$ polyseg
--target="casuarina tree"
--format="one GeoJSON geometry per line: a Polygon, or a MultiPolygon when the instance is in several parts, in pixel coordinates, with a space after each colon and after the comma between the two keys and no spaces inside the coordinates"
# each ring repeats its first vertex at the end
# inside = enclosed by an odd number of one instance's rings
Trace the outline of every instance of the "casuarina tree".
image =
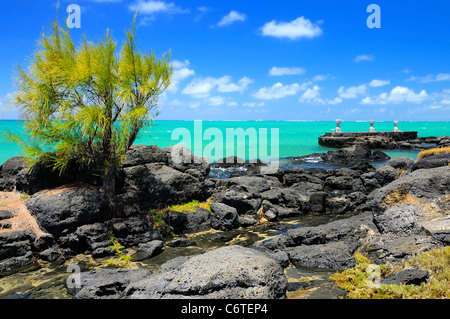
{"type": "Polygon", "coordinates": [[[69,28],[60,26],[57,20],[53,24],[52,31],[49,35],[44,31],[38,43],[38,47],[26,69],[18,66],[16,78],[17,90],[13,101],[20,109],[20,115],[24,122],[25,135],[9,134],[9,138],[20,144],[27,156],[33,161],[43,163],[60,172],[74,165],[80,169],[101,174],[104,191],[111,200],[114,195],[116,175],[124,157],[144,127],[149,127],[157,114],[158,100],[160,96],[170,85],[173,72],[170,62],[170,52],[157,58],[154,52],[143,53],[137,48],[134,21],[132,27],[126,34],[126,40],[119,51],[109,31],[97,42],[89,42],[85,35],[77,46],[72,39],[69,28]]]}

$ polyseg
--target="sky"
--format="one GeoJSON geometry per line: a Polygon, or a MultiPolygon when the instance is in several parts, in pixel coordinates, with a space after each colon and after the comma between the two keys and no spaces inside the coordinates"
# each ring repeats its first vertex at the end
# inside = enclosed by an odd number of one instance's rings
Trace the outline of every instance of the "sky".
{"type": "Polygon", "coordinates": [[[415,1],[386,0],[285,0],[269,1],[239,0],[60,0],[58,9],[56,0],[1,0],[0,8],[0,119],[16,119],[18,112],[8,100],[15,93],[14,74],[17,65],[26,66],[44,29],[48,31],[57,14],[60,22],[68,17],[67,8],[73,4],[80,6],[80,25],[71,29],[72,39],[79,41],[84,33],[90,41],[98,41],[108,28],[121,47],[126,33],[131,26],[133,15],[137,12],[137,38],[139,50],[147,52],[153,51],[159,56],[170,51],[174,74],[172,84],[159,99],[159,120],[326,120],[427,121],[450,121],[450,25],[447,20],[450,13],[450,1],[440,0],[415,1]]]}

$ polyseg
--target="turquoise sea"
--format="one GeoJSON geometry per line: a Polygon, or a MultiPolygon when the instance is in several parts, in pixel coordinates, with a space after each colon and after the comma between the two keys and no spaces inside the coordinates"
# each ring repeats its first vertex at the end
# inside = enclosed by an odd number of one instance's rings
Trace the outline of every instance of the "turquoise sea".
{"type": "MultiPolygon", "coordinates": [[[[211,161],[220,158],[231,155],[243,157],[239,150],[245,149],[245,156],[247,160],[253,158],[255,153],[260,158],[265,158],[264,154],[269,155],[275,155],[270,148],[272,135],[278,134],[278,157],[282,158],[307,155],[313,153],[327,152],[331,150],[318,145],[318,137],[326,132],[333,132],[335,127],[335,121],[201,121],[155,121],[152,127],[143,131],[135,144],[156,145],[160,147],[167,147],[181,142],[192,149],[196,155],[203,155],[206,150],[216,146],[211,161]],[[227,130],[237,132],[255,133],[258,141],[247,139],[227,138],[227,130]],[[260,149],[266,140],[268,145],[261,156],[260,149]],[[267,132],[267,138],[265,138],[264,132],[267,132]],[[230,144],[234,145],[234,151],[230,144]],[[227,153],[227,149],[232,153],[227,153]]],[[[418,131],[419,137],[450,135],[450,122],[399,122],[399,129],[403,131],[418,131]]],[[[23,155],[17,145],[0,140],[0,164],[10,157],[23,155]]],[[[370,126],[368,122],[358,121],[354,122],[343,122],[341,126],[342,132],[359,131],[368,131],[370,126]]],[[[0,133],[7,129],[22,133],[22,122],[13,120],[0,120],[0,133]]],[[[407,156],[415,160],[417,151],[385,151],[390,157],[407,156]]],[[[376,131],[393,131],[393,122],[388,122],[375,122],[376,131]]]]}

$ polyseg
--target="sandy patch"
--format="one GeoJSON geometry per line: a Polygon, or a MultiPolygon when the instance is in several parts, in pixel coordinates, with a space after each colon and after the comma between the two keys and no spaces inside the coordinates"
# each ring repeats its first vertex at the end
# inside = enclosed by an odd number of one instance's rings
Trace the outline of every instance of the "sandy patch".
{"type": "Polygon", "coordinates": [[[26,207],[24,203],[29,196],[20,193],[16,191],[11,192],[0,192],[0,210],[8,210],[14,213],[14,215],[12,218],[5,220],[11,223],[11,228],[0,228],[0,233],[16,230],[30,229],[32,231],[38,236],[45,234],[39,226],[35,218],[26,207]]]}

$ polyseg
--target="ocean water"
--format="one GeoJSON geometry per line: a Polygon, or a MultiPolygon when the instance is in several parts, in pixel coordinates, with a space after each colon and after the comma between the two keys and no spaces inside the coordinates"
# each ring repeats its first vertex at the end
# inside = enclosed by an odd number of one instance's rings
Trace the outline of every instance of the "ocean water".
{"type": "MultiPolygon", "coordinates": [[[[155,121],[151,128],[144,129],[134,144],[156,145],[160,147],[166,147],[180,143],[192,149],[196,155],[208,155],[211,162],[223,157],[234,155],[250,160],[256,157],[263,159],[269,159],[275,157],[283,158],[307,155],[313,153],[322,153],[331,150],[318,145],[318,137],[327,132],[333,132],[335,128],[335,121],[155,121]],[[236,138],[232,133],[248,133],[245,139],[236,138]],[[271,140],[278,136],[278,142],[271,140]]],[[[418,131],[419,137],[450,135],[450,122],[400,122],[398,128],[403,131],[418,131]]],[[[7,142],[2,138],[0,142],[0,164],[10,157],[22,155],[20,148],[16,145],[7,142]]],[[[342,132],[361,131],[368,131],[370,126],[368,121],[357,121],[353,122],[342,122],[341,126],[342,132]]],[[[6,120],[0,120],[0,133],[7,129],[23,134],[22,121],[6,120]]],[[[391,157],[407,156],[412,159],[417,158],[417,151],[384,150],[391,157]]],[[[393,122],[375,122],[376,131],[393,131],[393,122]]]]}

